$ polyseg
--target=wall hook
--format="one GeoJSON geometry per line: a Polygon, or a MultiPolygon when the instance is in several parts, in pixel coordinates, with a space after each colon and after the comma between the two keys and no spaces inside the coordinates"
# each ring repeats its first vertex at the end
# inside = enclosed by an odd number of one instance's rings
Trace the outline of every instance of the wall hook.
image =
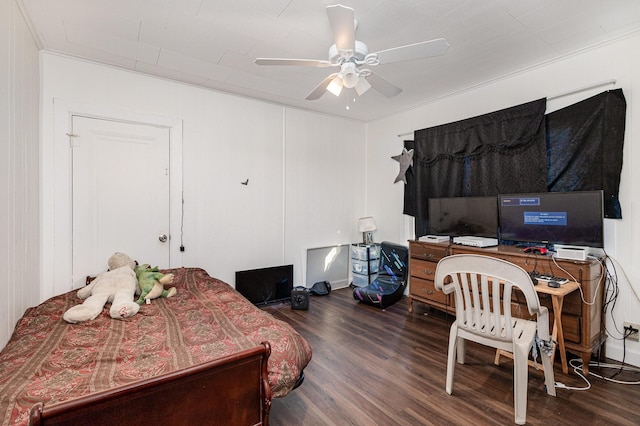
{"type": "Polygon", "coordinates": [[[248,177],[244,182],[241,182],[241,184],[247,186],[249,182],[249,181],[248,177]]]}

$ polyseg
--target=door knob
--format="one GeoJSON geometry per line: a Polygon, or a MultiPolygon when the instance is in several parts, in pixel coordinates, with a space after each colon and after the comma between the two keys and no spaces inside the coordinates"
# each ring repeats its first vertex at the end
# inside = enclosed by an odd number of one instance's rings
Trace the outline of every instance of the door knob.
{"type": "Polygon", "coordinates": [[[166,234],[161,234],[159,237],[159,241],[164,243],[165,242],[169,239],[168,238],[166,234]]]}

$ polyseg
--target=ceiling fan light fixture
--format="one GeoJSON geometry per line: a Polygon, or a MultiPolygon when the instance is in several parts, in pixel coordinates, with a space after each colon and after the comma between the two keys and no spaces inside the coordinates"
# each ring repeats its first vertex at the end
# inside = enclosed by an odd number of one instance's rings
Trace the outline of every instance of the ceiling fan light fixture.
{"type": "Polygon", "coordinates": [[[367,92],[371,87],[371,84],[363,77],[361,77],[355,87],[356,93],[360,96],[367,92]]]}
{"type": "Polygon", "coordinates": [[[342,90],[344,84],[342,79],[340,75],[338,75],[331,81],[327,87],[327,91],[331,92],[334,96],[339,96],[342,90]]]}
{"type": "Polygon", "coordinates": [[[371,53],[366,44],[356,39],[355,33],[358,26],[354,16],[354,8],[336,4],[325,7],[333,35],[334,43],[329,49],[329,60],[281,58],[256,58],[255,63],[259,65],[291,65],[309,67],[336,67],[340,70],[327,75],[305,99],[310,100],[319,99],[327,90],[339,98],[344,87],[355,90],[359,96],[365,93],[371,88],[388,98],[398,95],[403,90],[384,78],[365,68],[383,64],[429,58],[445,54],[449,46],[445,39],[441,38],[391,48],[371,53]]]}
{"type": "Polygon", "coordinates": [[[340,74],[343,80],[343,85],[348,88],[353,88],[357,85],[359,80],[359,76],[357,68],[355,64],[351,62],[348,62],[342,65],[340,74]]]}
{"type": "Polygon", "coordinates": [[[343,77],[343,83],[345,87],[350,88],[354,88],[358,84],[359,78],[357,74],[348,74],[343,77]]]}

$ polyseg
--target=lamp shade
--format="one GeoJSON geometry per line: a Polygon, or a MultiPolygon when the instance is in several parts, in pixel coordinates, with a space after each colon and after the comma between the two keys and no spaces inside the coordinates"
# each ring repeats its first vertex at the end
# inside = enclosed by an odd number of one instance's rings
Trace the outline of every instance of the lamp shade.
{"type": "Polygon", "coordinates": [[[365,217],[359,218],[358,223],[360,232],[370,232],[376,230],[376,224],[373,217],[369,216],[370,217],[365,217]]]}
{"type": "Polygon", "coordinates": [[[327,90],[336,96],[339,96],[342,90],[343,86],[343,81],[340,75],[337,75],[329,84],[327,87],[327,90]]]}
{"type": "Polygon", "coordinates": [[[370,84],[364,77],[360,77],[358,82],[355,87],[356,93],[360,96],[362,95],[371,88],[370,84]]]}
{"type": "Polygon", "coordinates": [[[342,76],[344,86],[348,88],[354,88],[358,82],[359,78],[358,71],[355,64],[351,62],[347,62],[342,65],[340,74],[338,74],[342,76]]]}

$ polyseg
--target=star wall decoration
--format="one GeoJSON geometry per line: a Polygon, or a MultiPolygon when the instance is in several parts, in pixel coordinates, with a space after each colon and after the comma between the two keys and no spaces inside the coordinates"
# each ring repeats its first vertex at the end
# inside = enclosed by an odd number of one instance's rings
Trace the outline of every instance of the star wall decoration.
{"type": "Polygon", "coordinates": [[[413,166],[413,157],[414,149],[408,150],[404,147],[401,154],[390,157],[394,160],[398,161],[400,166],[399,173],[394,182],[394,184],[402,180],[407,185],[406,173],[409,168],[413,166]]]}

